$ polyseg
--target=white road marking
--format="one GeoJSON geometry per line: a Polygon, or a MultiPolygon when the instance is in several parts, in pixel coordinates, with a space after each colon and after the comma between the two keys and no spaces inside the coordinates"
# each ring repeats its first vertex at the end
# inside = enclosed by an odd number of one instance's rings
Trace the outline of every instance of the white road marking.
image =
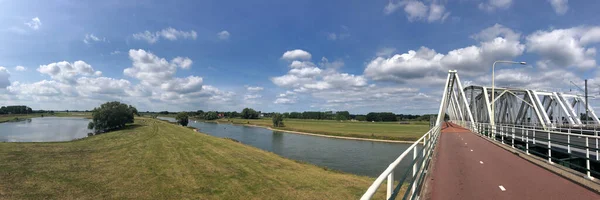
{"type": "Polygon", "coordinates": [[[467,143],[464,144],[467,145],[467,143]]]}
{"type": "Polygon", "coordinates": [[[499,187],[501,190],[502,191],[506,191],[506,190],[501,184],[499,187]]]}
{"type": "Polygon", "coordinates": [[[481,162],[480,160],[480,164],[483,164],[482,160],[481,162]]]}
{"type": "Polygon", "coordinates": [[[472,152],[474,150],[471,149],[470,151],[472,152]]]}

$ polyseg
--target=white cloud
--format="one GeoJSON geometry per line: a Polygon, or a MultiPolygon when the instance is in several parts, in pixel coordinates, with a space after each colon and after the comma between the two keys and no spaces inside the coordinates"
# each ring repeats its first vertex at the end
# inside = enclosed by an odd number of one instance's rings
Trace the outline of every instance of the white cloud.
{"type": "Polygon", "coordinates": [[[341,60],[336,60],[332,62],[328,62],[330,61],[325,57],[322,57],[321,62],[318,64],[322,67],[328,69],[338,69],[344,66],[346,64],[341,60]]]}
{"type": "Polygon", "coordinates": [[[104,42],[107,40],[104,38],[100,38],[92,34],[86,34],[83,40],[84,43],[89,44],[95,42],[100,42],[100,41],[104,42]]]}
{"type": "Polygon", "coordinates": [[[299,49],[294,49],[296,50],[287,51],[282,55],[281,59],[292,61],[293,60],[310,60],[311,58],[311,54],[303,50],[299,49]]]}
{"type": "Polygon", "coordinates": [[[444,55],[437,53],[435,50],[424,47],[422,47],[416,51],[410,50],[409,52],[402,54],[397,54],[389,58],[378,57],[369,62],[364,72],[365,76],[377,80],[387,80],[401,82],[416,78],[421,78],[429,74],[437,74],[441,69],[440,62],[444,55]]]}
{"type": "Polygon", "coordinates": [[[10,85],[10,81],[9,80],[10,74],[8,70],[4,67],[0,66],[0,89],[3,88],[5,88],[10,85]]]}
{"type": "Polygon", "coordinates": [[[596,54],[596,48],[590,45],[600,42],[600,27],[596,26],[597,27],[577,27],[566,29],[558,29],[547,31],[537,31],[527,36],[527,51],[539,54],[542,60],[539,63],[547,67],[576,67],[582,69],[588,69],[596,67],[597,65],[595,58],[596,54]]]}
{"type": "Polygon", "coordinates": [[[560,15],[564,15],[568,10],[568,0],[548,0],[553,8],[555,10],[556,14],[560,15]]]}
{"type": "Polygon", "coordinates": [[[230,33],[228,31],[224,30],[222,31],[218,33],[217,32],[217,37],[221,40],[228,40],[230,36],[230,33]]]}
{"type": "Polygon", "coordinates": [[[125,90],[129,88],[132,84],[128,81],[123,79],[116,79],[105,77],[90,78],[88,77],[82,77],[77,80],[77,84],[75,87],[79,93],[83,96],[109,95],[116,95],[121,96],[126,94],[125,90]]]}
{"type": "Polygon", "coordinates": [[[31,21],[25,23],[25,25],[29,26],[30,28],[34,30],[38,30],[41,26],[42,25],[41,20],[37,17],[34,18],[33,17],[31,21]]]}
{"type": "Polygon", "coordinates": [[[175,40],[182,39],[190,39],[194,40],[197,38],[197,34],[194,30],[188,31],[183,31],[175,29],[171,27],[169,27],[162,30],[153,33],[147,30],[143,32],[133,34],[133,38],[137,40],[144,40],[151,44],[155,43],[161,38],[173,41],[175,40]]]}
{"type": "Polygon", "coordinates": [[[296,103],[296,99],[288,98],[278,98],[273,102],[276,104],[292,104],[296,103]]]}
{"type": "Polygon", "coordinates": [[[22,66],[16,66],[15,69],[15,71],[25,71],[28,69],[26,67],[22,66]]]}
{"type": "Polygon", "coordinates": [[[479,9],[484,10],[490,12],[492,12],[499,9],[507,9],[511,6],[512,2],[512,0],[488,0],[488,2],[487,3],[483,3],[483,2],[478,5],[479,9]]]}
{"type": "Polygon", "coordinates": [[[246,100],[248,100],[260,98],[262,97],[262,95],[256,94],[247,94],[249,95],[245,95],[244,98],[246,100]]]}
{"type": "Polygon", "coordinates": [[[449,51],[446,55],[439,53],[432,49],[425,47],[421,47],[418,51],[411,50],[403,54],[397,54],[391,57],[387,58],[381,56],[374,59],[368,64],[364,72],[367,77],[376,80],[382,80],[393,81],[402,83],[411,80],[412,83],[417,79],[421,80],[426,77],[428,79],[443,76],[449,69],[456,69],[460,71],[461,75],[474,76],[486,72],[495,60],[515,58],[523,53],[525,46],[518,41],[521,35],[501,25],[497,24],[493,26],[485,29],[472,37],[480,42],[478,46],[474,45],[449,51]]]}
{"type": "Polygon", "coordinates": [[[191,59],[187,58],[177,57],[170,62],[151,53],[141,49],[136,50],[132,49],[129,52],[129,56],[133,63],[132,67],[124,69],[124,74],[128,76],[136,78],[144,84],[155,86],[159,86],[163,83],[172,80],[175,74],[178,67],[185,69],[190,68],[192,63],[191,59]]]}
{"type": "Polygon", "coordinates": [[[400,8],[404,7],[404,11],[406,14],[408,20],[412,22],[415,21],[426,21],[430,23],[438,21],[444,22],[449,15],[450,17],[450,12],[447,12],[445,6],[434,1],[427,5],[421,1],[417,0],[406,0],[395,3],[391,0],[384,9],[384,14],[390,14],[394,12],[400,8]]]}
{"type": "Polygon", "coordinates": [[[381,48],[376,54],[376,56],[380,57],[381,56],[389,56],[396,52],[397,49],[396,48],[386,47],[385,48],[381,48]]]}
{"type": "Polygon", "coordinates": [[[79,60],[72,63],[65,61],[58,62],[45,65],[40,65],[37,71],[43,74],[49,75],[52,79],[67,83],[71,83],[74,82],[76,77],[81,76],[90,76],[95,74],[95,70],[88,64],[83,61],[79,60]]]}
{"type": "Polygon", "coordinates": [[[256,86],[258,87],[247,86],[246,89],[250,92],[258,92],[263,90],[265,88],[261,87],[256,86]]]}
{"type": "Polygon", "coordinates": [[[116,55],[122,53],[120,51],[116,50],[110,53],[112,55],[116,55]]]}

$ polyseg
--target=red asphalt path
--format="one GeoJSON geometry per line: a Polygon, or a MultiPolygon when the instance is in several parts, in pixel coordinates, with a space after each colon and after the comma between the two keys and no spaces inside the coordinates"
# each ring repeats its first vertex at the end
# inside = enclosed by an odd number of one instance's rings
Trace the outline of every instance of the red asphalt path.
{"type": "Polygon", "coordinates": [[[464,200],[511,199],[575,199],[580,200],[589,199],[600,200],[600,195],[549,171],[525,160],[501,148],[465,129],[453,124],[446,124],[442,131],[435,155],[432,176],[430,176],[428,196],[432,199],[441,199],[445,200],[456,199],[464,200]]]}

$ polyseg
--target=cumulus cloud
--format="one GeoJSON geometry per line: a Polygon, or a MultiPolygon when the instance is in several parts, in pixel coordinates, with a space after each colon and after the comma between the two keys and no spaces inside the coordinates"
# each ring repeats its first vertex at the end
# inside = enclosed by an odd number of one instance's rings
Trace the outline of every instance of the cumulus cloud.
{"type": "Polygon", "coordinates": [[[487,2],[483,2],[478,5],[479,9],[484,10],[490,12],[492,12],[499,9],[507,9],[511,6],[512,2],[512,0],[488,0],[487,2]]]}
{"type": "Polygon", "coordinates": [[[569,7],[568,6],[568,0],[548,0],[550,3],[555,12],[559,15],[563,15],[567,12],[569,7]]]}
{"type": "Polygon", "coordinates": [[[175,29],[171,27],[158,31],[154,32],[151,32],[147,30],[143,32],[133,34],[133,38],[137,40],[144,40],[149,43],[152,44],[156,43],[160,38],[170,40],[172,41],[180,39],[190,39],[194,40],[197,38],[197,34],[194,30],[188,31],[183,31],[175,29]]]}
{"type": "Polygon", "coordinates": [[[411,50],[406,53],[394,55],[390,57],[385,57],[379,56],[368,63],[364,72],[366,77],[378,80],[393,81],[403,83],[407,81],[415,81],[415,79],[435,79],[439,80],[448,69],[456,69],[460,71],[461,75],[474,76],[482,73],[488,70],[491,65],[495,60],[515,58],[523,53],[525,46],[519,42],[520,34],[515,32],[510,29],[498,24],[496,24],[472,36],[475,40],[479,41],[479,45],[474,45],[449,51],[448,53],[444,55],[426,47],[421,47],[418,51],[411,50]]]}
{"type": "Polygon", "coordinates": [[[32,18],[32,20],[28,22],[23,23],[29,27],[34,30],[38,30],[41,26],[42,25],[41,20],[38,17],[32,18]]]}
{"type": "Polygon", "coordinates": [[[168,61],[142,49],[135,50],[131,49],[129,52],[129,56],[132,61],[132,67],[124,69],[124,74],[128,76],[133,77],[139,80],[144,84],[155,86],[159,86],[164,83],[172,80],[178,68],[186,69],[191,67],[192,62],[190,58],[175,57],[172,61],[168,61]]]}
{"type": "Polygon", "coordinates": [[[296,50],[287,51],[282,55],[281,59],[288,60],[288,61],[297,60],[310,60],[312,56],[311,54],[306,51],[299,49],[294,49],[296,50]]]}
{"type": "Polygon", "coordinates": [[[229,39],[230,35],[230,33],[228,31],[224,30],[222,31],[218,33],[217,32],[217,37],[221,40],[225,40],[229,39]]]}
{"type": "Polygon", "coordinates": [[[250,86],[246,86],[246,89],[250,92],[258,92],[263,90],[265,88],[261,87],[257,87],[259,86],[254,87],[250,86]]]}
{"type": "Polygon", "coordinates": [[[296,93],[291,91],[287,91],[284,93],[280,93],[277,97],[275,101],[272,103],[279,104],[292,104],[296,103],[297,99],[296,93]]]}
{"type": "Polygon", "coordinates": [[[92,66],[83,61],[79,60],[72,63],[65,61],[58,62],[45,65],[40,65],[37,71],[43,74],[49,75],[52,79],[67,83],[73,83],[77,77],[82,76],[89,76],[94,75],[96,71],[92,67],[92,66]]]}
{"type": "Polygon", "coordinates": [[[428,5],[418,0],[405,0],[397,2],[390,1],[384,9],[384,14],[390,14],[394,13],[398,9],[402,8],[406,14],[407,19],[412,22],[413,21],[427,21],[428,23],[439,21],[443,23],[450,14],[446,9],[444,5],[436,3],[437,2],[433,1],[428,5]]]}
{"type": "Polygon", "coordinates": [[[22,66],[16,66],[15,69],[15,71],[25,71],[28,69],[26,67],[22,66]]]}
{"type": "Polygon", "coordinates": [[[100,38],[92,34],[86,34],[83,40],[83,41],[85,44],[89,44],[97,42],[104,42],[107,40],[104,38],[100,38]]]}
{"type": "Polygon", "coordinates": [[[9,71],[4,67],[0,66],[0,89],[3,88],[5,88],[10,85],[10,80],[9,82],[10,75],[9,71]]]}
{"type": "Polygon", "coordinates": [[[589,69],[598,66],[595,59],[596,55],[596,48],[592,46],[600,41],[600,27],[596,26],[594,27],[577,27],[566,29],[557,29],[546,31],[537,31],[527,36],[527,51],[540,55],[542,60],[537,63],[545,67],[574,67],[582,69],[589,69]]]}

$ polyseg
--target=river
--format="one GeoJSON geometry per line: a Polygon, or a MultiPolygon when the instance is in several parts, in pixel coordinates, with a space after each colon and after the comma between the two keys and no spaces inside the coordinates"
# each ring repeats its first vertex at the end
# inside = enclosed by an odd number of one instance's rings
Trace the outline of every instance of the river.
{"type": "MultiPolygon", "coordinates": [[[[354,174],[376,177],[386,169],[390,163],[394,161],[410,144],[341,139],[323,137],[289,133],[269,130],[264,128],[224,124],[198,122],[190,121],[189,126],[198,128],[200,132],[214,136],[223,138],[228,137],[239,141],[244,144],[256,147],[279,155],[291,159],[308,162],[316,165],[354,174]]],[[[409,168],[410,162],[406,161],[401,163],[396,173],[398,177],[404,170],[409,168]]],[[[175,121],[175,118],[163,117],[158,118],[170,121],[175,121]]]]}

